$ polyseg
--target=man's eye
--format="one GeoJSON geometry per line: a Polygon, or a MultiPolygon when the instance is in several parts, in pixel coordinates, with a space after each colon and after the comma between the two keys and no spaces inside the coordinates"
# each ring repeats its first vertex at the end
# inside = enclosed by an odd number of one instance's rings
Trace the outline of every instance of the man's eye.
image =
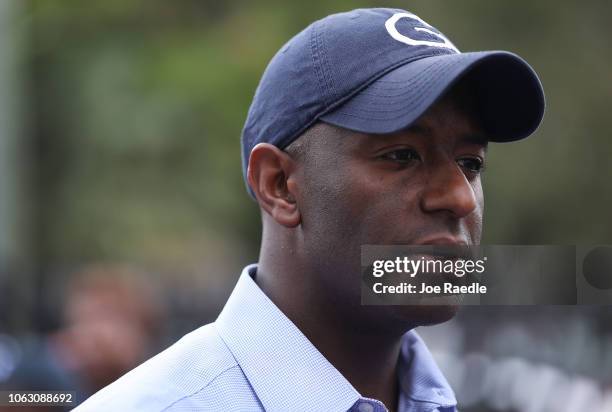
{"type": "Polygon", "coordinates": [[[418,153],[413,149],[399,149],[386,153],[383,158],[394,161],[400,163],[410,163],[421,159],[418,153]]]}
{"type": "Polygon", "coordinates": [[[458,164],[463,168],[467,170],[472,173],[478,174],[484,172],[484,161],[479,158],[463,158],[458,160],[458,164]]]}

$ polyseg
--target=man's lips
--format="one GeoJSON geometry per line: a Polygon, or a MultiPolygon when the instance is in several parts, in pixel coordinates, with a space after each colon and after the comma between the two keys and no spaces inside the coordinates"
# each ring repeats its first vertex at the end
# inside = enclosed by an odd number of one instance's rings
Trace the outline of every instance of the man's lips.
{"type": "Polygon", "coordinates": [[[449,236],[433,236],[425,238],[414,240],[397,240],[390,242],[390,244],[408,246],[420,246],[437,245],[460,246],[468,246],[472,244],[466,239],[467,238],[456,236],[447,235],[449,236]]]}
{"type": "Polygon", "coordinates": [[[470,243],[463,237],[449,236],[436,236],[434,237],[429,237],[418,241],[411,244],[416,245],[439,245],[460,246],[466,246],[470,243]]]}
{"type": "Polygon", "coordinates": [[[470,246],[475,246],[464,237],[460,236],[454,236],[450,234],[443,233],[429,236],[414,240],[407,241],[397,240],[390,243],[397,246],[404,246],[410,249],[411,255],[417,255],[422,254],[431,255],[440,259],[465,259],[474,257],[470,246]]]}

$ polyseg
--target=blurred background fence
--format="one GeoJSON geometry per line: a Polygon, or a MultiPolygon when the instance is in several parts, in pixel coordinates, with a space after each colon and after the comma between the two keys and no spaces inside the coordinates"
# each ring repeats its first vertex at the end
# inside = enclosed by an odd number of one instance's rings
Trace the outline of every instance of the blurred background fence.
{"type": "MultiPolygon", "coordinates": [[[[127,367],[176,340],[184,333],[215,318],[244,265],[257,260],[260,224],[258,209],[245,192],[241,176],[239,138],[247,110],[262,71],[278,47],[312,21],[331,13],[359,7],[390,6],[411,10],[446,33],[461,50],[507,49],[522,55],[539,72],[546,91],[548,106],[543,125],[533,137],[516,144],[491,146],[484,181],[486,202],[484,244],[612,244],[612,117],[609,112],[612,101],[612,3],[602,0],[484,2],[480,1],[310,1],[112,0],[83,2],[66,0],[0,0],[0,382],[9,382],[35,347],[67,347],[85,332],[76,327],[95,321],[106,325],[117,320],[117,314],[107,313],[109,294],[87,300],[103,302],[96,307],[77,300],[93,289],[75,285],[80,277],[97,286],[95,273],[110,273],[117,283],[108,290],[132,290],[122,282],[127,277],[151,286],[157,307],[132,305],[124,310],[136,313],[128,325],[158,323],[155,334],[146,327],[130,341],[135,355],[116,364],[127,367]]],[[[471,308],[449,323],[422,331],[456,389],[464,411],[521,411],[612,410],[612,310],[608,307],[535,308],[471,308]]],[[[114,326],[108,328],[108,337],[122,332],[114,326]]],[[[82,347],[70,353],[90,353],[82,347]]],[[[73,372],[87,367],[71,365],[73,372]]]]}

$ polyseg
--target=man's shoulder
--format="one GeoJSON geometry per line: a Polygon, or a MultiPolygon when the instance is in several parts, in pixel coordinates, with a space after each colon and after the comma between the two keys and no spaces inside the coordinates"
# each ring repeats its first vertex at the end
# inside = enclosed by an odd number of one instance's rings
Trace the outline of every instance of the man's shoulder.
{"type": "Polygon", "coordinates": [[[230,403],[240,401],[249,404],[258,402],[247,380],[231,352],[217,331],[215,324],[210,323],[186,335],[173,345],[128,373],[110,385],[96,393],[78,408],[79,412],[117,410],[144,411],[161,411],[182,410],[196,408],[200,410],[216,410],[220,407],[233,408],[230,403]],[[241,394],[236,400],[235,393],[241,394]]]}

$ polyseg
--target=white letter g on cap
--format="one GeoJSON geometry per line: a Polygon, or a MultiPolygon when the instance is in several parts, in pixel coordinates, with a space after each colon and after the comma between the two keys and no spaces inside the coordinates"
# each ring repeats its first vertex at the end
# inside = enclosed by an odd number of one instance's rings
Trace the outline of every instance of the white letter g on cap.
{"type": "Polygon", "coordinates": [[[450,49],[458,53],[459,51],[445,36],[440,33],[435,32],[426,27],[433,28],[430,25],[417,16],[411,13],[396,13],[386,21],[385,26],[388,32],[395,40],[413,46],[420,46],[418,45],[450,49]],[[403,18],[408,18],[416,20],[423,24],[425,27],[415,27],[414,30],[428,33],[435,36],[441,40],[440,42],[413,39],[398,32],[396,25],[398,21],[403,18]]]}

